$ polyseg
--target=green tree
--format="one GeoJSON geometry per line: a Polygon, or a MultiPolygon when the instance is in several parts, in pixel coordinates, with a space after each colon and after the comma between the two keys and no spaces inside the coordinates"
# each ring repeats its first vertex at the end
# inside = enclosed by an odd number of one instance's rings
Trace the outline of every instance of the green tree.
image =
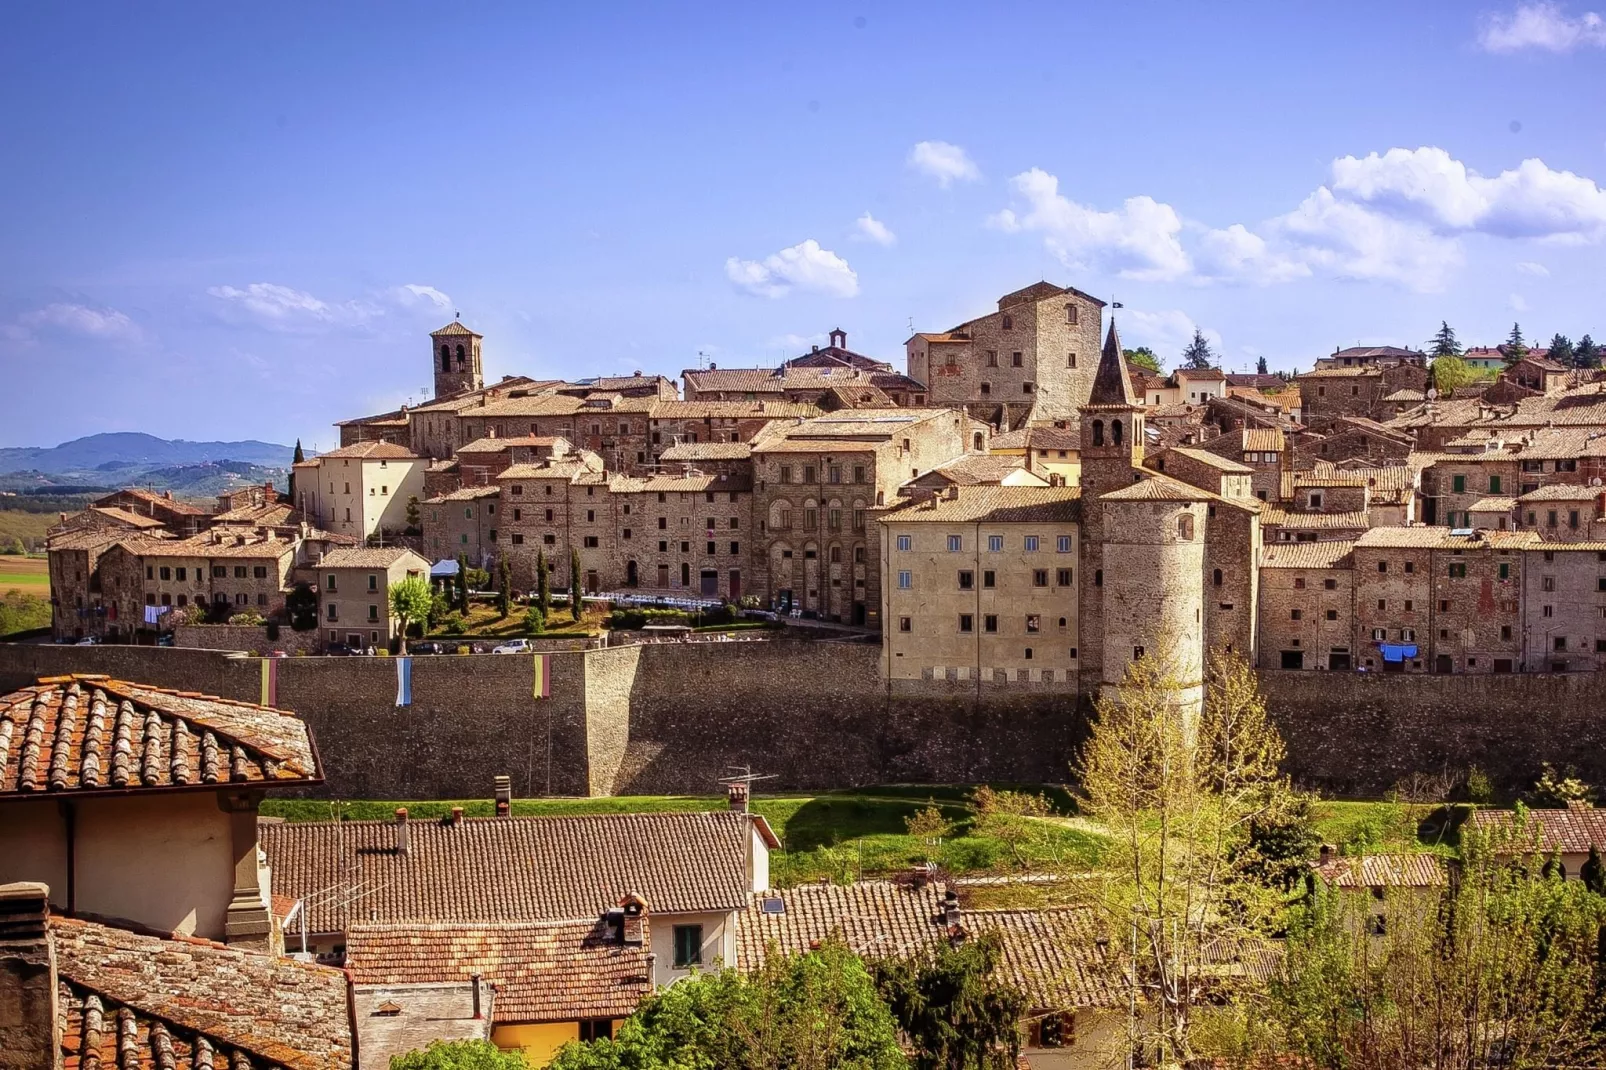
{"type": "Polygon", "coordinates": [[[1591,369],[1601,366],[1601,349],[1586,332],[1575,346],[1573,351],[1574,365],[1579,368],[1591,369]]]}
{"type": "Polygon", "coordinates": [[[524,630],[527,636],[535,637],[541,634],[545,631],[546,618],[538,606],[531,606],[526,611],[524,618],[524,630]]]}
{"type": "Polygon", "coordinates": [[[1505,361],[1508,366],[1517,362],[1527,355],[1528,350],[1519,323],[1514,322],[1512,329],[1506,341],[1500,348],[1505,361]]]}
{"type": "Polygon", "coordinates": [[[26,548],[20,538],[10,534],[10,536],[0,536],[0,555],[16,556],[25,554],[26,548]]]}
{"type": "Polygon", "coordinates": [[[1261,884],[1286,890],[1294,887],[1308,871],[1309,860],[1318,854],[1322,842],[1314,820],[1315,797],[1307,793],[1290,791],[1278,793],[1278,804],[1251,818],[1247,841],[1235,847],[1233,860],[1241,871],[1261,884]]]}
{"type": "Polygon", "coordinates": [[[520,1051],[503,1051],[488,1041],[478,1040],[453,1041],[435,1041],[424,1049],[393,1056],[390,1062],[390,1070],[529,1070],[529,1066],[520,1051]]]}
{"type": "Polygon", "coordinates": [[[1128,364],[1134,366],[1143,368],[1156,374],[1161,372],[1160,360],[1150,347],[1145,346],[1123,350],[1123,354],[1128,364]]]}
{"type": "Polygon", "coordinates": [[[1528,794],[1529,805],[1542,808],[1563,808],[1574,802],[1588,802],[1594,793],[1591,786],[1574,775],[1570,769],[1565,773],[1559,773],[1550,762],[1541,765],[1541,774],[1528,794]]]}
{"type": "Polygon", "coordinates": [[[1469,385],[1480,378],[1479,373],[1463,359],[1457,356],[1435,357],[1431,365],[1433,385],[1441,397],[1446,397],[1455,389],[1469,385]]]}
{"type": "Polygon", "coordinates": [[[421,530],[421,513],[419,500],[416,495],[410,495],[406,505],[405,520],[408,534],[418,534],[421,530]]]}
{"type": "Polygon", "coordinates": [[[550,618],[551,606],[550,567],[544,549],[538,551],[537,568],[537,605],[543,618],[550,618]]]}
{"type": "Polygon", "coordinates": [[[400,623],[399,651],[405,654],[407,647],[406,638],[409,625],[414,622],[422,622],[428,619],[433,596],[428,581],[420,576],[408,576],[389,588],[389,600],[391,613],[400,623]]]}
{"type": "Polygon", "coordinates": [[[1262,375],[1269,375],[1269,366],[1266,358],[1263,355],[1257,358],[1257,374],[1262,375]]]}
{"type": "Polygon", "coordinates": [[[770,956],[762,967],[746,975],[731,969],[689,977],[647,998],[619,1028],[615,1039],[565,1045],[550,1064],[552,1070],[818,1070],[903,1070],[908,1064],[898,1044],[897,1027],[865,964],[839,943],[831,942],[808,954],[794,957],[770,956]]]}
{"type": "Polygon", "coordinates": [[[1433,358],[1456,357],[1461,356],[1463,351],[1457,339],[1454,329],[1450,327],[1446,321],[1441,321],[1441,327],[1432,339],[1430,354],[1433,358]]]}
{"type": "Polygon", "coordinates": [[[499,559],[497,570],[498,584],[496,603],[499,619],[506,619],[510,612],[512,601],[512,584],[510,567],[506,555],[502,555],[499,559]]]}
{"type": "Polygon", "coordinates": [[[989,933],[956,946],[942,944],[933,956],[882,960],[874,965],[877,985],[898,1024],[914,1049],[913,1065],[920,1070],[1014,1070],[1019,1055],[1018,1022],[1028,1009],[1026,997],[1017,989],[997,977],[1002,957],[1001,943],[996,934],[989,933]]]}
{"type": "Polygon", "coordinates": [[[291,629],[301,633],[318,628],[318,595],[309,584],[303,581],[297,583],[286,597],[286,608],[291,629]]]}
{"type": "Polygon", "coordinates": [[[1192,338],[1182,353],[1182,366],[1191,369],[1207,369],[1215,366],[1216,357],[1202,331],[1196,327],[1192,338]]]}
{"type": "Polygon", "coordinates": [[[1569,338],[1562,334],[1555,333],[1548,346],[1547,358],[1561,365],[1570,367],[1574,366],[1576,357],[1576,348],[1569,338]]]}
{"type": "Polygon", "coordinates": [[[1580,878],[1585,887],[1595,894],[1601,896],[1606,896],[1606,863],[1603,863],[1600,845],[1591,844],[1587,859],[1580,869],[1580,878]]]}
{"type": "Polygon", "coordinates": [[[570,598],[570,612],[572,620],[576,622],[582,620],[583,610],[583,594],[581,568],[581,556],[578,549],[571,547],[570,598]]]}
{"type": "Polygon", "coordinates": [[[1044,795],[994,789],[984,784],[971,793],[970,803],[975,815],[971,830],[973,834],[1001,841],[1009,851],[1014,865],[1021,870],[1031,869],[1037,863],[1050,860],[1045,856],[1045,850],[1052,841],[1048,824],[1043,819],[1052,815],[1052,808],[1044,795]]]}
{"type": "Polygon", "coordinates": [[[928,861],[940,847],[942,842],[953,834],[954,824],[932,800],[928,800],[927,806],[910,814],[905,817],[906,834],[918,839],[926,850],[928,861]]]}
{"type": "Polygon", "coordinates": [[[287,497],[293,507],[296,501],[295,464],[301,464],[305,459],[301,439],[297,438],[293,454],[292,467],[287,480],[287,497]]]}
{"type": "Polygon", "coordinates": [[[468,613],[469,571],[466,555],[460,553],[457,558],[458,571],[455,578],[456,596],[456,607],[459,612],[468,613]]]}
{"type": "Polygon", "coordinates": [[[1259,928],[1281,907],[1281,890],[1267,887],[1238,864],[1257,820],[1264,822],[1286,804],[1287,783],[1277,772],[1284,749],[1249,666],[1241,657],[1224,654],[1211,658],[1202,712],[1186,701],[1188,681],[1171,636],[1161,634],[1150,645],[1148,655],[1131,662],[1119,690],[1109,689],[1095,702],[1095,717],[1079,763],[1084,812],[1109,828],[1109,866],[1093,887],[1115,935],[1109,945],[1128,984],[1142,992],[1153,1011],[1134,1028],[1134,1049],[1158,1054],[1161,1065],[1187,1062],[1195,1056],[1194,1016],[1211,949],[1255,939],[1259,928]]]}

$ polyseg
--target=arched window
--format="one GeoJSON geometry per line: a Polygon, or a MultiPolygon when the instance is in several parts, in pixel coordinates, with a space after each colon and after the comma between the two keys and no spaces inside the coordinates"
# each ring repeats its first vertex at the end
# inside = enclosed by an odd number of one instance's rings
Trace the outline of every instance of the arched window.
{"type": "Polygon", "coordinates": [[[981,432],[976,432],[973,436],[973,449],[980,452],[983,448],[983,436],[981,432]]]}
{"type": "Polygon", "coordinates": [[[1123,438],[1123,430],[1121,420],[1112,421],[1111,428],[1112,441],[1116,445],[1122,444],[1123,438]]]}
{"type": "Polygon", "coordinates": [[[1178,535],[1181,540],[1190,541],[1194,538],[1194,517],[1188,513],[1183,513],[1178,518],[1178,535]]]}
{"type": "Polygon", "coordinates": [[[450,346],[443,344],[441,347],[441,371],[451,371],[450,354],[450,346]]]}
{"type": "Polygon", "coordinates": [[[1223,573],[1220,568],[1213,570],[1213,585],[1220,588],[1223,584],[1223,573]]]}
{"type": "Polygon", "coordinates": [[[1102,420],[1094,420],[1092,427],[1092,445],[1101,447],[1104,443],[1104,425],[1102,420]]]}
{"type": "Polygon", "coordinates": [[[456,360],[458,365],[460,366],[464,363],[465,357],[464,348],[460,343],[456,348],[456,360]]]}

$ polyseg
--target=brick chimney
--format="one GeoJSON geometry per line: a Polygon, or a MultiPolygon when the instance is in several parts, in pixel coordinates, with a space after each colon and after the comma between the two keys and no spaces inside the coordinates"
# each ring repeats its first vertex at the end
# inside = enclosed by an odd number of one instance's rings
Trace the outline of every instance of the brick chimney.
{"type": "Polygon", "coordinates": [[[511,817],[511,803],[512,799],[511,786],[511,778],[507,775],[496,775],[494,779],[494,812],[497,817],[511,817]]]}
{"type": "Polygon", "coordinates": [[[459,806],[451,807],[449,824],[455,827],[461,825],[464,817],[464,808],[459,806]]]}
{"type": "Polygon", "coordinates": [[[744,813],[749,810],[751,785],[744,781],[731,781],[727,787],[727,791],[729,810],[744,813]]]}
{"type": "Polygon", "coordinates": [[[404,855],[409,854],[410,842],[408,816],[408,810],[404,807],[400,807],[395,810],[396,835],[395,844],[397,853],[404,855]]]}
{"type": "Polygon", "coordinates": [[[620,937],[622,943],[628,945],[641,946],[647,943],[647,924],[648,908],[645,899],[634,893],[628,893],[619,900],[619,908],[622,914],[620,937]]]}
{"type": "Polygon", "coordinates": [[[58,985],[53,948],[48,937],[48,885],[35,882],[20,882],[0,886],[0,1070],[35,1070],[39,1068],[57,1068],[62,1065],[58,1013],[58,985]]]}

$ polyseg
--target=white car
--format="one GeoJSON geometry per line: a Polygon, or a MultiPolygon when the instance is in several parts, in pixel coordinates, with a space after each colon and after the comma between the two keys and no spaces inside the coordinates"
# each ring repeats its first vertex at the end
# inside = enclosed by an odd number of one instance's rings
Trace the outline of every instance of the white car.
{"type": "Polygon", "coordinates": [[[532,648],[529,639],[522,639],[509,640],[493,648],[492,654],[510,654],[531,652],[532,648]]]}

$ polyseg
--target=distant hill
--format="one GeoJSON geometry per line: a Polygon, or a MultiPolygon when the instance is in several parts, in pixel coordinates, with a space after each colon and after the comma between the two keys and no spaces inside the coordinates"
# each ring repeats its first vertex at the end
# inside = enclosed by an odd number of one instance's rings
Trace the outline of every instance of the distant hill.
{"type": "Polygon", "coordinates": [[[253,440],[197,442],[162,439],[145,433],[123,432],[91,435],[51,447],[0,448],[0,474],[31,470],[48,476],[89,471],[113,472],[128,469],[149,469],[229,461],[274,468],[289,468],[293,454],[292,447],[253,440]]]}

